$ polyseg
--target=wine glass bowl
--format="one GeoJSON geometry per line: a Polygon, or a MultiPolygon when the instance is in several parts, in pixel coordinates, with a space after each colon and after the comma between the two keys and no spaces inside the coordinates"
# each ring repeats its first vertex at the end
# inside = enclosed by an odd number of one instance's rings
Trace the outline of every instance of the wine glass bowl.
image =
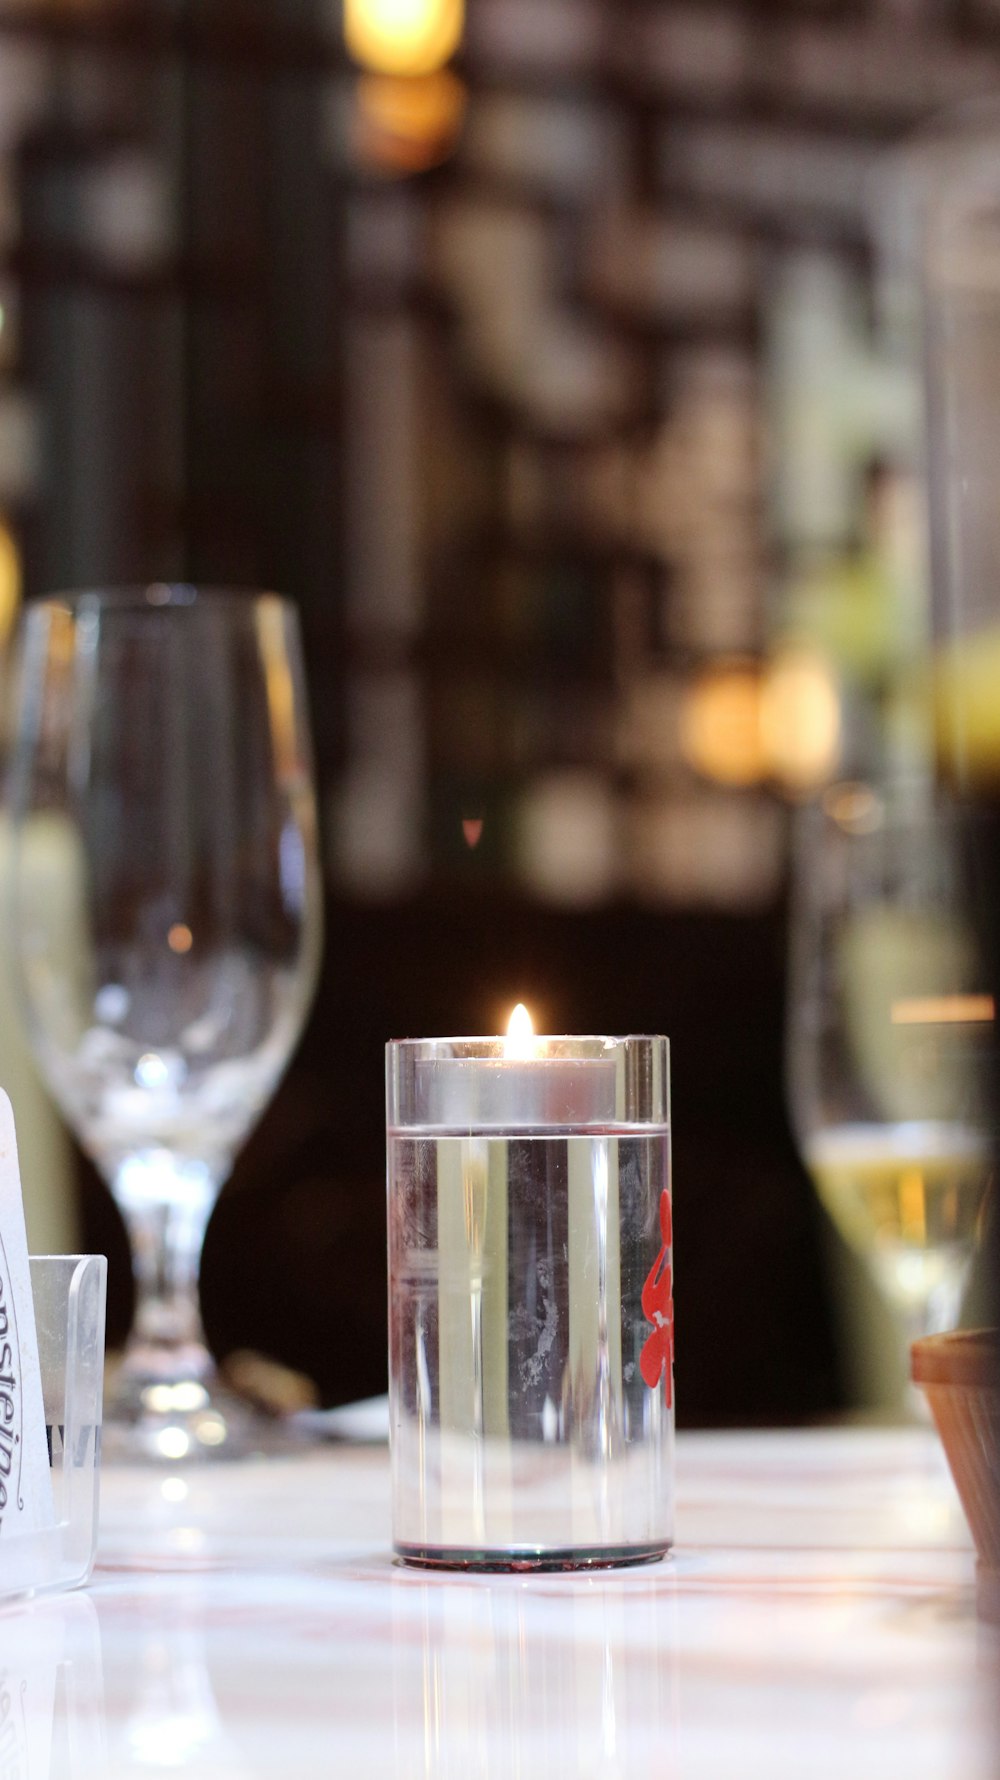
{"type": "Polygon", "coordinates": [[[840,786],[800,815],[795,848],[787,1060],[790,1107],[800,1150],[823,1204],[848,1245],[861,1257],[896,1317],[902,1342],[955,1326],[990,1192],[992,1155],[988,1087],[994,1021],[969,918],[969,843],[958,811],[931,800],[927,788],[881,794],[868,786],[840,786]]]}
{"type": "Polygon", "coordinates": [[[132,1428],[131,1450],[169,1458],[235,1450],[242,1444],[232,1409],[218,1402],[197,1306],[197,1269],[207,1219],[233,1159],[277,1085],[304,1023],[319,970],[321,907],[314,796],[300,647],[295,612],[278,597],[157,586],[133,591],[84,593],[38,602],[26,612],[12,777],[14,943],[30,1038],[44,1078],[73,1129],[111,1187],[129,1230],[138,1303],[112,1410],[132,1428]]]}

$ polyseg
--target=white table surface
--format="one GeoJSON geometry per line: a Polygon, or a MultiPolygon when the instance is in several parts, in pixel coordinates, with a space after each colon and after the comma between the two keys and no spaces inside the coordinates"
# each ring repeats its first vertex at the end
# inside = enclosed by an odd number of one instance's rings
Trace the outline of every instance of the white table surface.
{"type": "Polygon", "coordinates": [[[989,1687],[997,1672],[997,1643],[974,1617],[972,1551],[934,1436],[915,1430],[682,1436],[678,1454],[678,1550],[659,1566],[578,1576],[438,1577],[393,1566],[388,1549],[388,1466],[384,1446],[329,1445],[302,1458],[169,1474],[106,1469],[99,1564],[89,1590],[0,1613],[0,1774],[12,1733],[26,1780],[175,1773],[221,1777],[496,1777],[767,1780],[994,1780],[989,1687]]]}

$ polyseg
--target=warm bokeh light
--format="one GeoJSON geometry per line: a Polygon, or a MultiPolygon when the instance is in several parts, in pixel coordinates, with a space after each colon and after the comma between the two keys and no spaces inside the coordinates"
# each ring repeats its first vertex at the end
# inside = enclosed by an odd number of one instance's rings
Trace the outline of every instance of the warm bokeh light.
{"type": "Polygon", "coordinates": [[[264,665],[268,716],[275,761],[282,785],[298,782],[302,775],[296,720],[294,686],[289,662],[284,613],[278,601],[266,600],[258,603],[255,619],[260,649],[264,665]]]}
{"type": "Polygon", "coordinates": [[[952,1024],[992,1023],[995,1011],[993,997],[987,994],[954,994],[948,995],[901,998],[893,1003],[891,1009],[891,1022],[896,1025],[952,1024]]]}
{"type": "Polygon", "coordinates": [[[702,777],[729,788],[749,787],[770,778],[794,794],[812,791],[824,783],[835,769],[840,752],[840,701],[835,675],[824,657],[811,649],[793,646],[781,649],[763,671],[754,662],[731,662],[706,669],[685,693],[679,720],[679,743],[685,762],[702,777]]]}
{"type": "Polygon", "coordinates": [[[61,684],[63,677],[72,671],[76,646],[76,620],[66,605],[54,605],[51,609],[49,624],[49,649],[52,660],[54,680],[61,684]]]}
{"type": "Polygon", "coordinates": [[[508,1024],[507,1034],[504,1040],[504,1056],[513,1059],[528,1059],[534,1054],[534,1029],[529,1011],[523,1003],[518,1003],[513,1009],[508,1024]]]}
{"type": "Polygon", "coordinates": [[[739,664],[714,668],[701,675],[686,693],[680,715],[679,734],[681,751],[688,764],[701,775],[723,785],[735,787],[755,784],[765,776],[767,764],[762,745],[760,675],[755,666],[739,664]]]}
{"type": "Polygon", "coordinates": [[[828,816],[849,834],[866,834],[875,832],[882,824],[884,817],[884,807],[882,799],[873,787],[862,782],[849,781],[832,786],[824,797],[823,806],[828,816]]]}
{"type": "Polygon", "coordinates": [[[600,905],[612,892],[621,863],[620,836],[612,787],[607,775],[584,767],[553,767],[532,777],[524,786],[517,805],[516,828],[518,860],[521,878],[534,896],[558,906],[581,909],[600,905]]]}
{"type": "Polygon", "coordinates": [[[175,923],[170,927],[167,936],[168,945],[173,952],[180,955],[185,954],[190,951],[193,941],[192,930],[185,923],[175,923]]]}
{"type": "Polygon", "coordinates": [[[21,569],[19,552],[13,536],[5,521],[0,520],[0,646],[4,645],[10,636],[19,610],[21,598],[21,569]]]}
{"type": "Polygon", "coordinates": [[[767,672],[762,688],[760,717],[762,742],[771,775],[792,792],[806,792],[824,783],[835,770],[840,755],[841,735],[840,699],[835,675],[829,662],[817,651],[793,644],[777,652],[767,672]]]}
{"type": "Polygon", "coordinates": [[[1000,779],[1000,627],[958,639],[942,651],[933,668],[933,691],[935,734],[939,758],[946,773],[960,783],[995,785],[1000,779]]]}
{"type": "Polygon", "coordinates": [[[357,81],[352,144],[355,157],[366,165],[392,175],[413,174],[427,170],[445,160],[453,150],[465,117],[466,88],[453,73],[445,71],[418,77],[368,74],[357,81]]]}
{"type": "Polygon", "coordinates": [[[344,0],[344,34],[349,53],[362,66],[375,72],[397,75],[425,75],[439,71],[455,53],[460,44],[464,22],[464,0],[344,0]]]}

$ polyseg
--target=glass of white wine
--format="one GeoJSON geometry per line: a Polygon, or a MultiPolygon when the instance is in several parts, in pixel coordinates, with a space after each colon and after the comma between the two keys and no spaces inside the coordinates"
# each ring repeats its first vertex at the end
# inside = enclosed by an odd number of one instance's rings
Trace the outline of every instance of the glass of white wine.
{"type": "Polygon", "coordinates": [[[861,1256],[896,1318],[904,1342],[955,1326],[990,1194],[993,1148],[987,1094],[993,1027],[993,1003],[985,990],[968,910],[968,850],[959,813],[934,802],[927,786],[886,793],[857,784],[832,787],[820,806],[801,812],[795,852],[787,1065],[792,1116],[801,1153],[826,1210],[851,1248],[861,1256]]]}

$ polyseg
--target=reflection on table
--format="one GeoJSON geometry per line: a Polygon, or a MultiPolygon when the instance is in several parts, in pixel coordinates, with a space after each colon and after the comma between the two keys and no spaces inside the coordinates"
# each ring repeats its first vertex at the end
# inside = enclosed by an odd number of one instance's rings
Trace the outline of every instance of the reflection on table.
{"type": "MultiPolygon", "coordinates": [[[[990,1641],[973,1616],[973,1550],[934,1436],[917,1430],[683,1436],[679,1442],[678,1551],[662,1565],[588,1575],[465,1577],[394,1568],[388,1552],[388,1462],[383,1445],[330,1444],[300,1458],[159,1476],[117,1469],[106,1474],[101,1554],[92,1590],[75,1605],[99,1619],[108,1774],[117,1777],[168,1769],[204,1776],[393,1776],[393,1780],[506,1780],[510,1776],[727,1777],[976,1780],[991,1776],[987,1689],[990,1641]]],[[[44,1766],[44,1752],[28,1769],[32,1780],[74,1774],[72,1767],[44,1766]]],[[[23,1616],[0,1619],[12,1645],[23,1616]]],[[[101,1700],[99,1676],[87,1697],[101,1700]]]]}
{"type": "Polygon", "coordinates": [[[95,1605],[85,1594],[45,1597],[0,1612],[0,1775],[18,1780],[101,1780],[107,1771],[101,1642],[95,1605]]]}

